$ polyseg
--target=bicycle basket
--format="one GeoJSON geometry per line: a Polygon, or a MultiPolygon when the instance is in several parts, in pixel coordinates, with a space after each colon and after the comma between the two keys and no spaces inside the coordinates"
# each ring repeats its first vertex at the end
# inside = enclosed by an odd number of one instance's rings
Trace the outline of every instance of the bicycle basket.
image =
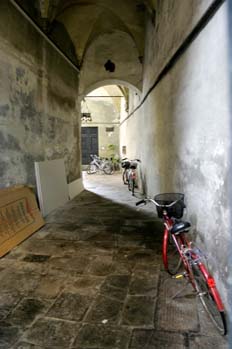
{"type": "Polygon", "coordinates": [[[137,167],[137,162],[135,161],[131,161],[130,164],[130,168],[132,169],[136,169],[137,167]]]}
{"type": "Polygon", "coordinates": [[[129,169],[130,165],[130,161],[122,161],[121,164],[122,168],[126,168],[129,169]]]}
{"type": "Polygon", "coordinates": [[[154,199],[160,206],[156,206],[157,210],[158,217],[161,218],[163,217],[163,212],[164,208],[166,210],[169,217],[181,218],[183,216],[183,212],[185,207],[184,200],[184,194],[180,193],[162,193],[164,194],[159,194],[154,197],[154,199]],[[165,207],[165,205],[169,205],[170,204],[177,200],[178,200],[173,206],[169,207],[165,207]]]}

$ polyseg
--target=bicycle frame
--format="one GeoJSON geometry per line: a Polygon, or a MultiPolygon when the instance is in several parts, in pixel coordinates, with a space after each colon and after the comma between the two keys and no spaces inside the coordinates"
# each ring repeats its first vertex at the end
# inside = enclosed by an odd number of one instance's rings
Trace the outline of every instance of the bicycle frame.
{"type": "Polygon", "coordinates": [[[196,254],[191,250],[191,259],[194,261],[192,262],[196,261],[196,263],[203,276],[204,277],[207,284],[211,293],[214,298],[217,305],[219,311],[224,311],[224,306],[222,302],[221,298],[216,287],[216,284],[214,279],[210,273],[208,271],[204,264],[199,260],[199,256],[196,254]]]}
{"type": "MultiPolygon", "coordinates": [[[[214,279],[205,266],[200,260],[201,257],[196,253],[194,253],[191,247],[191,243],[187,239],[184,233],[180,233],[177,238],[173,233],[172,235],[172,239],[177,249],[184,266],[187,273],[187,277],[190,282],[195,290],[197,291],[196,285],[194,280],[195,279],[192,273],[191,266],[192,263],[196,264],[202,274],[217,305],[219,311],[224,311],[224,307],[217,289],[216,284],[214,279]],[[180,241],[182,246],[185,246],[189,255],[188,258],[186,256],[186,252],[182,251],[177,241],[178,238],[180,241]],[[186,257],[188,260],[186,263],[186,257]],[[190,268],[188,267],[190,263],[190,268]]],[[[166,257],[165,243],[167,243],[169,232],[173,225],[173,220],[167,216],[163,216],[165,221],[164,224],[165,226],[164,235],[163,252],[162,250],[163,262],[166,270],[168,266],[168,262],[165,257],[166,257]]]]}
{"type": "MultiPolygon", "coordinates": [[[[227,325],[225,308],[223,304],[213,276],[208,270],[208,266],[201,260],[205,257],[200,250],[196,246],[192,246],[192,242],[188,240],[187,234],[191,225],[189,222],[181,221],[178,219],[182,217],[183,212],[169,210],[169,208],[178,202],[178,201],[183,199],[183,194],[177,193],[173,193],[174,200],[169,204],[171,194],[158,194],[154,199],[146,198],[136,203],[137,206],[143,203],[151,202],[158,207],[162,207],[162,211],[157,209],[158,216],[163,218],[164,228],[162,252],[163,263],[166,271],[174,278],[185,277],[192,286],[212,321],[222,335],[227,335],[227,325]],[[184,270],[178,274],[177,273],[180,268],[183,264],[184,270]],[[166,198],[167,203],[165,203],[165,195],[167,199],[166,198]],[[160,203],[156,201],[160,199],[160,203]],[[177,198],[179,194],[180,199],[177,198]]],[[[175,298],[179,292],[172,298],[175,298]]]]}

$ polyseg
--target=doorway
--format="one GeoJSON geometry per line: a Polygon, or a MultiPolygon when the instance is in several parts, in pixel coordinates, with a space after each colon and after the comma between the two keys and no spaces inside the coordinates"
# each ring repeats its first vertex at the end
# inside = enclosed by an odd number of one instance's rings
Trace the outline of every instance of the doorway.
{"type": "Polygon", "coordinates": [[[82,151],[82,165],[88,165],[90,162],[91,161],[90,156],[92,154],[99,155],[98,136],[98,127],[82,127],[81,130],[82,151]]]}

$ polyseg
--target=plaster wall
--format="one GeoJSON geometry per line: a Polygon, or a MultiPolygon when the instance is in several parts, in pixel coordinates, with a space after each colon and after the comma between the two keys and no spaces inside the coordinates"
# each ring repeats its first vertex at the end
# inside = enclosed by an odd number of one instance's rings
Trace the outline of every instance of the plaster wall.
{"type": "Polygon", "coordinates": [[[169,60],[199,21],[202,16],[214,1],[212,0],[190,0],[186,1],[180,0],[166,0],[168,1],[158,0],[156,3],[156,13],[155,26],[149,19],[147,22],[144,61],[143,92],[146,93],[161,71],[163,67],[167,64],[169,60]]]}
{"type": "Polygon", "coordinates": [[[0,179],[0,188],[16,184],[24,184],[35,185],[34,161],[50,160],[64,157],[68,183],[72,182],[80,177],[80,126],[78,120],[78,112],[76,104],[76,97],[78,93],[78,77],[75,71],[68,64],[33,28],[6,0],[0,2],[0,179]]]}
{"type": "Polygon", "coordinates": [[[80,76],[80,95],[85,95],[91,86],[97,86],[99,82],[100,86],[104,86],[101,84],[104,80],[104,85],[106,85],[111,81],[117,81],[126,82],[139,89],[141,88],[142,78],[142,65],[139,60],[139,54],[134,42],[128,34],[122,31],[115,31],[113,32],[107,32],[97,37],[91,44],[86,51],[80,76]],[[110,59],[115,65],[115,71],[113,72],[106,71],[104,65],[110,59]]]}
{"type": "MultiPolygon", "coordinates": [[[[206,26],[169,72],[149,95],[143,106],[120,126],[126,135],[126,142],[130,157],[139,157],[142,161],[143,176],[148,196],[153,196],[159,192],[179,191],[186,194],[187,216],[193,226],[194,238],[208,255],[209,263],[212,268],[225,302],[229,302],[226,291],[230,282],[228,266],[228,250],[231,243],[230,231],[228,194],[230,129],[228,63],[227,3],[224,3],[206,26]]],[[[155,77],[151,65],[147,64],[145,68],[145,86],[149,85],[152,76],[155,77]]],[[[147,62],[152,60],[154,53],[151,47],[147,52],[147,62]]],[[[172,22],[177,13],[171,12],[167,14],[172,22]]],[[[168,35],[162,39],[167,41],[166,46],[170,46],[168,35]]],[[[159,40],[159,37],[153,37],[148,40],[159,40]]]]}

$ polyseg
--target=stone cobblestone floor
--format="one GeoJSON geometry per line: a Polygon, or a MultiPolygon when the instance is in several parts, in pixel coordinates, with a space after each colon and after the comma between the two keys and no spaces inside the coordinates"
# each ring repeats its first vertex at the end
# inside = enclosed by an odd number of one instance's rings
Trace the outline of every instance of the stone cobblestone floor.
{"type": "Polygon", "coordinates": [[[138,210],[135,206],[137,199],[131,196],[126,187],[121,182],[121,176],[117,174],[112,176],[100,175],[85,176],[85,191],[64,206],[51,213],[46,220],[46,225],[0,260],[0,348],[23,349],[55,348],[60,349],[151,349],[156,348],[223,349],[228,347],[226,339],[219,336],[193,294],[191,288],[187,288],[178,298],[172,299],[173,295],[184,286],[184,280],[173,280],[163,269],[161,258],[162,224],[155,216],[153,207],[146,207],[138,210]]]}

